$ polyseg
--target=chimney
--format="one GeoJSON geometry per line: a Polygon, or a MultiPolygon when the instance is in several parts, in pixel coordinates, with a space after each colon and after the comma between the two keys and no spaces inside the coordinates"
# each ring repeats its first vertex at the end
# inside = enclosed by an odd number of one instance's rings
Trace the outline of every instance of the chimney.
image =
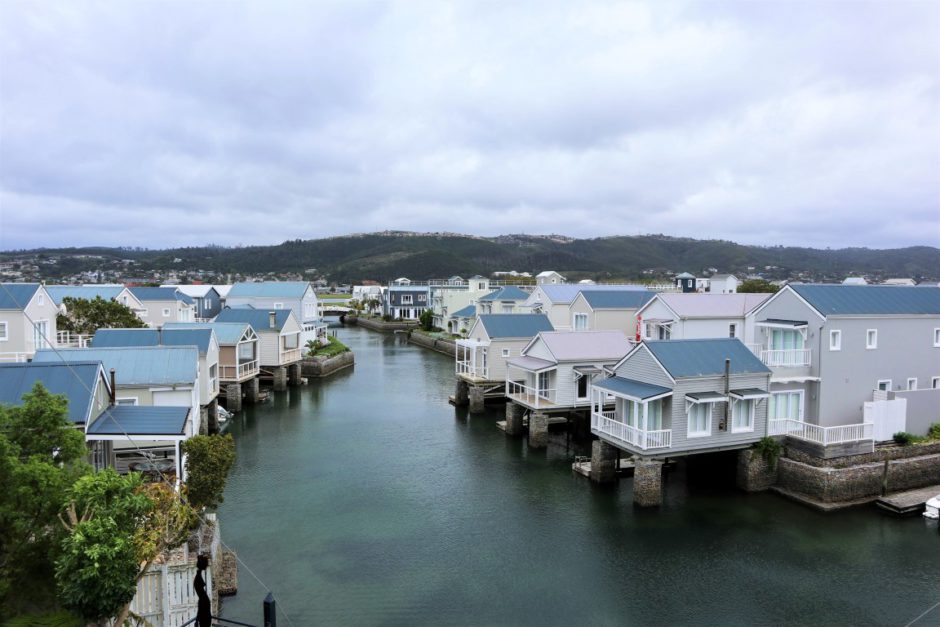
{"type": "Polygon", "coordinates": [[[275,329],[277,325],[276,322],[276,312],[274,311],[269,311],[269,326],[271,329],[275,329]]]}
{"type": "Polygon", "coordinates": [[[115,369],[111,368],[110,371],[110,398],[109,396],[110,405],[114,406],[116,402],[116,376],[115,369]]]}

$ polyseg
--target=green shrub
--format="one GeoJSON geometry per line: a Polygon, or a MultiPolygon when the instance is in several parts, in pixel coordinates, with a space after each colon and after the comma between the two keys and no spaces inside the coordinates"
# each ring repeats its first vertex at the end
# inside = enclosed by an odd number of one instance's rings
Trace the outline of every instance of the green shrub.
{"type": "Polygon", "coordinates": [[[773,437],[765,436],[755,444],[755,448],[767,463],[771,470],[776,470],[777,461],[783,452],[783,446],[773,437]]]}
{"type": "Polygon", "coordinates": [[[914,436],[912,434],[905,432],[896,432],[893,436],[895,443],[902,446],[906,446],[912,444],[914,440],[914,436]]]}
{"type": "Polygon", "coordinates": [[[932,423],[928,431],[928,437],[931,439],[936,439],[940,440],[940,423],[932,423]]]}

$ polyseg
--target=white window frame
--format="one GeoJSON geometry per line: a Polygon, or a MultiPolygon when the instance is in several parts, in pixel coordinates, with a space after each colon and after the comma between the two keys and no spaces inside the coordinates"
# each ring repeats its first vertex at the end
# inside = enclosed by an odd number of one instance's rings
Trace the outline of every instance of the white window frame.
{"type": "Polygon", "coordinates": [[[906,381],[907,388],[906,389],[910,391],[916,391],[918,388],[918,377],[909,377],[906,381]]]}
{"type": "Polygon", "coordinates": [[[780,420],[785,418],[790,419],[790,416],[781,417],[776,415],[772,416],[772,412],[776,409],[776,401],[775,396],[782,395],[788,395],[797,394],[799,398],[798,403],[798,415],[796,419],[803,423],[804,420],[805,390],[801,389],[794,389],[792,390],[780,390],[771,392],[768,401],[768,420],[780,420]]]}
{"type": "Polygon", "coordinates": [[[0,342],[5,342],[9,340],[8,321],[0,321],[0,342]]]}
{"type": "Polygon", "coordinates": [[[44,306],[45,304],[45,300],[44,296],[41,292],[38,296],[38,300],[37,302],[38,306],[44,306]]]}
{"type": "Polygon", "coordinates": [[[401,305],[412,305],[414,304],[413,295],[409,294],[402,294],[401,297],[401,305]]]}
{"type": "Polygon", "coordinates": [[[692,403],[689,407],[687,414],[687,438],[693,438],[706,437],[711,435],[712,427],[712,416],[713,412],[711,403],[692,403]],[[691,423],[693,411],[698,411],[698,408],[703,408],[706,413],[705,430],[701,431],[692,431],[691,423]]]}
{"type": "Polygon", "coordinates": [[[878,340],[878,329],[867,329],[865,338],[866,338],[866,350],[872,350],[877,348],[878,340]]]}
{"type": "Polygon", "coordinates": [[[572,320],[572,330],[576,331],[581,330],[588,330],[589,316],[585,313],[574,313],[572,320]],[[584,325],[583,329],[578,327],[578,322],[579,318],[584,320],[584,325]]]}
{"type": "Polygon", "coordinates": [[[276,302],[273,304],[274,308],[274,309],[279,310],[284,308],[284,306],[283,302],[276,302]]]}
{"type": "Polygon", "coordinates": [[[934,328],[933,333],[933,346],[936,347],[940,347],[940,328],[934,328]]]}
{"type": "Polygon", "coordinates": [[[736,334],[737,330],[737,324],[735,323],[730,323],[729,326],[729,338],[734,338],[738,336],[736,334]]]}
{"type": "Polygon", "coordinates": [[[590,375],[583,374],[576,379],[575,386],[575,393],[577,401],[585,401],[590,399],[592,386],[591,387],[590,375]],[[579,388],[582,380],[586,380],[585,393],[584,397],[579,395],[579,388]]]}
{"type": "Polygon", "coordinates": [[[829,351],[841,351],[841,341],[842,335],[841,330],[830,330],[829,339],[829,351]]]}
{"type": "Polygon", "coordinates": [[[731,417],[731,433],[742,433],[753,432],[754,428],[756,408],[756,399],[741,399],[735,401],[732,406],[731,417]],[[748,424],[744,427],[735,427],[735,417],[738,410],[742,403],[746,403],[749,408],[748,417],[748,424]]]}
{"type": "Polygon", "coordinates": [[[115,397],[115,405],[124,405],[137,406],[139,403],[139,399],[136,397],[115,397]]]}
{"type": "Polygon", "coordinates": [[[512,351],[508,348],[503,348],[501,351],[501,356],[504,358],[510,357],[512,351]]]}
{"type": "Polygon", "coordinates": [[[931,379],[931,389],[940,389],[940,376],[933,376],[931,379]]]}
{"type": "Polygon", "coordinates": [[[876,383],[876,389],[878,390],[891,391],[893,383],[891,379],[879,379],[876,383]],[[882,388],[881,386],[884,382],[887,384],[886,388],[882,388]]]}
{"type": "Polygon", "coordinates": [[[169,308],[164,308],[163,307],[162,312],[163,317],[170,317],[171,313],[171,309],[169,308]]]}

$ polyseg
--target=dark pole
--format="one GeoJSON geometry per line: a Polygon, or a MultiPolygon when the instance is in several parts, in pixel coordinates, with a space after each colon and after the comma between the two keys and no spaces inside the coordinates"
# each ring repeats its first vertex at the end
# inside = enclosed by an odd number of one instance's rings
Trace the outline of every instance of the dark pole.
{"type": "Polygon", "coordinates": [[[263,623],[264,627],[276,627],[276,603],[272,593],[270,591],[265,598],[263,603],[264,621],[263,623]]]}
{"type": "Polygon", "coordinates": [[[725,430],[730,430],[730,425],[728,425],[730,404],[730,366],[731,362],[729,358],[725,358],[725,374],[724,379],[725,396],[726,398],[725,403],[724,420],[725,430]]]}

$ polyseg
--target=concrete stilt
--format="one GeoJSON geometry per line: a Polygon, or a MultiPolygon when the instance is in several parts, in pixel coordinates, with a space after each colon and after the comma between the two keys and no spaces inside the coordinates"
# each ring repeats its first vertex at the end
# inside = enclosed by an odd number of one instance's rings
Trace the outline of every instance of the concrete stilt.
{"type": "Polygon", "coordinates": [[[273,368],[273,389],[276,391],[285,391],[287,388],[287,368],[283,366],[273,368]]]}
{"type": "Polygon", "coordinates": [[[209,432],[209,411],[208,406],[200,407],[200,416],[199,435],[207,435],[209,432]]]}
{"type": "Polygon", "coordinates": [[[468,391],[469,403],[469,412],[475,414],[483,413],[485,410],[484,388],[480,386],[471,386],[468,391]]]}
{"type": "Polygon", "coordinates": [[[529,417],[529,427],[528,444],[530,448],[546,448],[548,440],[548,414],[537,412],[532,412],[529,417]]]}
{"type": "Polygon", "coordinates": [[[637,459],[635,463],[633,497],[634,495],[634,504],[643,507],[654,507],[662,504],[662,461],[637,459]]]}
{"type": "Polygon", "coordinates": [[[231,383],[226,386],[226,407],[229,412],[237,412],[241,410],[242,406],[242,385],[238,383],[231,383]]]}
{"type": "Polygon", "coordinates": [[[219,432],[218,411],[218,398],[216,398],[207,406],[208,412],[208,433],[214,434],[219,432]]]}
{"type": "Polygon", "coordinates": [[[242,385],[245,391],[245,401],[250,404],[254,404],[258,401],[259,393],[259,386],[260,380],[257,376],[244,382],[242,385]]]}
{"type": "Polygon", "coordinates": [[[596,440],[592,444],[590,480],[599,483],[608,483],[616,480],[616,467],[618,456],[618,451],[616,447],[602,440],[596,440]]]}
{"type": "Polygon", "coordinates": [[[464,406],[468,404],[469,398],[469,385],[467,381],[458,378],[456,381],[454,396],[454,404],[457,406],[464,406]]]}
{"type": "Polygon", "coordinates": [[[524,426],[523,422],[525,407],[512,402],[506,403],[506,423],[505,432],[507,435],[514,436],[522,435],[524,432],[524,426]]]}
{"type": "Polygon", "coordinates": [[[299,362],[288,366],[288,381],[289,385],[294,386],[300,385],[301,381],[301,363],[299,362]]]}
{"type": "Polygon", "coordinates": [[[737,487],[748,492],[757,492],[766,490],[776,483],[777,477],[777,467],[775,462],[772,466],[759,452],[752,449],[739,450],[736,479],[737,487]]]}

